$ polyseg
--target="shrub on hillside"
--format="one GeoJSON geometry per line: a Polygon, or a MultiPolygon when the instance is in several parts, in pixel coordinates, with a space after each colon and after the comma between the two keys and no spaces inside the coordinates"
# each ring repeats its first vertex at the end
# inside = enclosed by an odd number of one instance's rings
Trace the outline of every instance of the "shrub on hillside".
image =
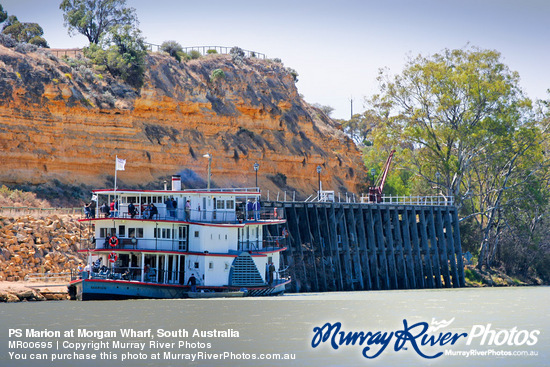
{"type": "Polygon", "coordinates": [[[225,74],[223,70],[221,69],[217,69],[213,70],[210,77],[210,81],[213,82],[217,81],[218,80],[223,79],[225,78],[225,74]]]}
{"type": "Polygon", "coordinates": [[[233,62],[235,62],[236,64],[240,64],[244,61],[245,53],[242,49],[236,46],[232,48],[231,47],[230,54],[231,55],[233,62]]]}
{"type": "Polygon", "coordinates": [[[181,62],[181,53],[183,53],[183,48],[178,42],[174,41],[166,41],[161,44],[160,49],[164,52],[168,53],[170,56],[174,57],[177,61],[181,62]]]}
{"type": "Polygon", "coordinates": [[[198,59],[202,57],[201,53],[200,52],[196,50],[192,50],[189,54],[191,59],[198,59]]]}
{"type": "Polygon", "coordinates": [[[14,38],[9,35],[4,34],[0,34],[0,44],[1,44],[6,47],[11,48],[12,48],[16,47],[18,43],[17,42],[14,38]]]}

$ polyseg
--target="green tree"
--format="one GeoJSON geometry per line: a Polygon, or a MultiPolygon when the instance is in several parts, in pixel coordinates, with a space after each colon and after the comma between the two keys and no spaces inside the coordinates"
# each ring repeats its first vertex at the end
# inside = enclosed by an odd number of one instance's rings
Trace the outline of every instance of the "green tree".
{"type": "Polygon", "coordinates": [[[401,148],[399,155],[406,161],[405,166],[415,174],[409,185],[417,192],[434,190],[447,196],[452,196],[465,219],[474,219],[479,227],[482,238],[478,239],[480,260],[479,265],[490,265],[498,249],[499,237],[505,225],[509,211],[520,197],[519,193],[534,183],[530,179],[546,169],[542,146],[546,137],[546,130],[539,125],[533,113],[531,101],[524,96],[519,86],[519,75],[501,62],[499,53],[491,50],[462,49],[458,50],[446,50],[430,57],[418,57],[409,61],[400,75],[391,77],[384,73],[380,73],[380,94],[373,97],[369,103],[381,123],[368,135],[373,142],[375,150],[381,143],[401,148]]]}
{"type": "Polygon", "coordinates": [[[24,43],[29,43],[34,44],[41,47],[49,47],[46,41],[42,36],[44,32],[40,25],[36,23],[20,22],[17,17],[12,15],[7,18],[7,21],[3,27],[2,34],[10,35],[13,39],[19,42],[24,43]]]}
{"type": "Polygon", "coordinates": [[[330,116],[334,110],[334,108],[330,106],[326,105],[322,105],[318,103],[313,103],[312,106],[319,109],[325,114],[330,117],[330,116]]]}
{"type": "Polygon", "coordinates": [[[4,11],[2,6],[0,3],[0,23],[4,22],[7,18],[8,16],[7,12],[4,11]]]}
{"type": "Polygon", "coordinates": [[[115,77],[119,77],[137,89],[143,85],[143,77],[145,69],[145,59],[147,52],[141,32],[129,25],[125,25],[112,28],[108,36],[104,37],[99,45],[92,43],[84,51],[85,56],[89,58],[93,64],[97,65],[102,70],[106,70],[115,77]]]}
{"type": "Polygon", "coordinates": [[[82,34],[87,37],[90,43],[98,44],[102,36],[117,27],[134,26],[138,23],[135,9],[126,7],[126,0],[63,0],[60,5],[60,9],[64,12],[64,24],[67,28],[70,35],[77,33],[82,34]]]}

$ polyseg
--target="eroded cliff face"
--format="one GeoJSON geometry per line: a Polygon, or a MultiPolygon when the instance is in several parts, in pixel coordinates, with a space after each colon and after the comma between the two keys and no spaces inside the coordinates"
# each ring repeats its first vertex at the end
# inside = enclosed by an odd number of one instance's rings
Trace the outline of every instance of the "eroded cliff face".
{"type": "Polygon", "coordinates": [[[44,52],[22,54],[0,45],[0,148],[3,168],[0,172],[0,183],[15,184],[41,184],[55,179],[68,184],[84,184],[102,189],[113,184],[115,154],[127,161],[125,171],[118,171],[118,186],[123,188],[149,184],[161,189],[163,180],[173,174],[182,174],[183,187],[205,187],[208,160],[202,155],[212,153],[212,185],[219,187],[255,186],[254,162],[259,163],[258,182],[263,191],[297,191],[301,197],[308,196],[318,188],[317,165],[324,167],[321,176],[324,189],[356,192],[364,174],[360,153],[334,122],[303,101],[298,94],[293,78],[280,63],[267,60],[247,59],[236,65],[228,55],[213,55],[181,64],[167,55],[151,54],[147,57],[147,69],[144,86],[137,91],[109,77],[107,73],[100,74],[84,66],[72,66],[44,52]],[[210,81],[210,75],[214,69],[223,69],[226,78],[210,81]]]}

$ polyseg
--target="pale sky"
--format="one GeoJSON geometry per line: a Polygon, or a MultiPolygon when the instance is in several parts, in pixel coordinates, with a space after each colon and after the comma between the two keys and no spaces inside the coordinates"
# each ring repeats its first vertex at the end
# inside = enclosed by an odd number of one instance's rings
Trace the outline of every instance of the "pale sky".
{"type": "MultiPolygon", "coordinates": [[[[263,1],[259,0],[179,0],[127,0],[127,5],[136,9],[141,29],[148,43],[160,44],[167,40],[175,40],[183,46],[236,46],[266,54],[270,58],[280,58],[286,66],[293,68],[299,73],[298,89],[308,103],[318,103],[335,108],[332,118],[350,118],[350,99],[353,99],[353,113],[364,111],[363,98],[377,92],[376,77],[379,69],[387,67],[392,75],[400,73],[408,57],[420,54],[427,56],[446,49],[462,48],[467,45],[499,51],[505,64],[512,70],[519,72],[522,88],[531,99],[550,99],[546,92],[550,87],[550,0],[542,0],[292,0],[263,1]]],[[[69,36],[63,24],[63,17],[59,5],[62,0],[0,0],[5,10],[23,22],[37,22],[44,28],[46,40],[52,48],[73,48],[87,45],[87,39],[82,35],[69,36]]]]}

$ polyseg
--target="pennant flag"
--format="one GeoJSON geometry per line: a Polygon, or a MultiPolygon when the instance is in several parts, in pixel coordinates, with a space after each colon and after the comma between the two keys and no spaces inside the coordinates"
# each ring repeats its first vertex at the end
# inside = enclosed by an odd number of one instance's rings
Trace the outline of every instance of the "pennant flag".
{"type": "Polygon", "coordinates": [[[117,157],[116,160],[116,170],[125,170],[125,167],[126,161],[127,160],[121,159],[117,157]]]}
{"type": "Polygon", "coordinates": [[[98,199],[98,195],[97,194],[93,194],[91,200],[93,201],[97,201],[98,199]]]}

